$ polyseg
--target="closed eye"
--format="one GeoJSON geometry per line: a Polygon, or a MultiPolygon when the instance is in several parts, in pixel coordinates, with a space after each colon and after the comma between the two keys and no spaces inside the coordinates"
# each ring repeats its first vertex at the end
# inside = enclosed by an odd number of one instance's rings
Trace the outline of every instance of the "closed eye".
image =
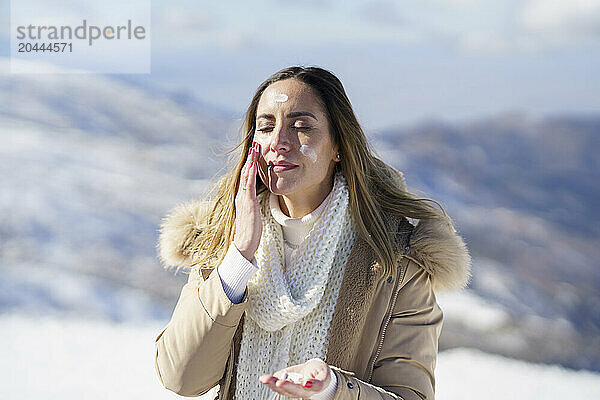
{"type": "MultiPolygon", "coordinates": [[[[305,126],[292,126],[291,128],[302,131],[308,131],[314,128],[311,127],[305,126]]],[[[265,127],[255,129],[260,132],[265,132],[270,131],[275,127],[269,126],[265,127]]]]}
{"type": "Polygon", "coordinates": [[[294,129],[307,131],[312,129],[312,127],[304,126],[306,127],[298,126],[293,126],[294,129]]]}

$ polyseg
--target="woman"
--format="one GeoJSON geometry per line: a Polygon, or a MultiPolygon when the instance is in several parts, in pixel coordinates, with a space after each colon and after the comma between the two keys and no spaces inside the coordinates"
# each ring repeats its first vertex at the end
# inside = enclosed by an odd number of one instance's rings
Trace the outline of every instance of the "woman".
{"type": "Polygon", "coordinates": [[[243,128],[242,155],[234,168],[217,182],[207,201],[192,201],[176,206],[160,225],[159,256],[166,266],[192,267],[169,323],[156,339],[156,370],[163,386],[184,396],[199,396],[219,383],[219,399],[266,399],[282,395],[295,398],[340,399],[434,399],[434,371],[443,316],[435,297],[436,290],[464,288],[470,278],[470,256],[447,214],[408,192],[402,175],[374,156],[339,79],[322,68],[289,67],[274,74],[259,87],[247,111],[243,128]],[[406,217],[420,220],[414,227],[406,217]]]}

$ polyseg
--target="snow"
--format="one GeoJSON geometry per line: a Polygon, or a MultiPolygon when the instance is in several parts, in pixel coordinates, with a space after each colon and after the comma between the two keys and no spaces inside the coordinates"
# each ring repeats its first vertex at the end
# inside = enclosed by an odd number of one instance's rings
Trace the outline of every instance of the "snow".
{"type": "Polygon", "coordinates": [[[600,399],[600,374],[587,371],[578,371],[568,370],[557,365],[535,364],[486,353],[473,349],[458,348],[440,352],[436,372],[437,385],[436,390],[436,400],[458,399],[465,400],[485,398],[487,400],[526,399],[530,400],[541,399],[545,400],[575,398],[600,399]]]}
{"type": "Polygon", "coordinates": [[[154,320],[166,318],[170,312],[161,304],[142,290],[117,285],[112,281],[88,274],[79,273],[48,264],[39,266],[35,265],[29,267],[18,265],[2,265],[0,271],[0,308],[5,312],[18,313],[31,316],[36,315],[52,316],[56,318],[68,317],[74,319],[81,317],[86,318],[101,318],[116,321],[126,321],[133,323],[139,321],[154,320]]]}
{"type": "Polygon", "coordinates": [[[467,290],[455,292],[443,292],[437,296],[437,301],[444,314],[445,320],[461,321],[464,325],[482,332],[490,332],[501,327],[509,322],[509,316],[504,309],[489,302],[472,292],[467,290]]]}
{"type": "MultiPolygon", "coordinates": [[[[154,340],[168,321],[114,323],[108,320],[61,317],[35,317],[25,314],[12,313],[0,315],[0,325],[5,343],[0,360],[0,373],[4,378],[2,397],[9,399],[81,399],[92,400],[144,398],[145,400],[183,398],[162,387],[154,370],[154,340]]],[[[600,398],[600,374],[584,371],[571,371],[555,365],[534,364],[485,353],[471,349],[459,348],[440,352],[436,369],[436,400],[455,399],[537,399],[600,398]]],[[[209,393],[201,399],[212,399],[209,393]]]]}
{"type": "Polygon", "coordinates": [[[0,324],[5,342],[11,346],[3,346],[0,369],[4,381],[2,395],[7,399],[84,399],[88,400],[103,399],[158,399],[183,398],[162,387],[154,370],[154,338],[163,329],[158,323],[113,323],[101,320],[38,318],[14,314],[0,316],[0,324]]]}

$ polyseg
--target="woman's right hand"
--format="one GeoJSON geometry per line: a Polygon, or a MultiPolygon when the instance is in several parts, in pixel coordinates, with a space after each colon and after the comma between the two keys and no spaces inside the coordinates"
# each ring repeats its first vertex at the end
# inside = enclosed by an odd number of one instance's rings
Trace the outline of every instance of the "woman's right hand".
{"type": "Polygon", "coordinates": [[[235,200],[236,214],[235,220],[236,224],[234,239],[234,243],[236,247],[244,257],[251,262],[260,242],[262,231],[262,223],[259,205],[256,194],[256,182],[258,163],[261,153],[260,144],[253,142],[245,163],[241,171],[240,182],[235,200]]]}

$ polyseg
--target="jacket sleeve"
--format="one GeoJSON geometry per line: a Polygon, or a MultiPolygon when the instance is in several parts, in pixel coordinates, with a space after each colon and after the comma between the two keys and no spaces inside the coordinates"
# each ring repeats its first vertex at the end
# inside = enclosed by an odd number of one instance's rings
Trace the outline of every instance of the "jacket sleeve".
{"type": "Polygon", "coordinates": [[[331,366],[338,379],[338,387],[334,400],[343,400],[352,399],[369,400],[373,399],[434,400],[435,386],[434,370],[436,365],[439,338],[443,322],[443,313],[436,300],[429,273],[412,261],[408,261],[405,274],[397,295],[390,320],[386,331],[381,351],[375,362],[371,383],[367,383],[355,377],[353,373],[331,366]]]}
{"type": "Polygon", "coordinates": [[[164,387],[182,396],[200,396],[219,383],[224,374],[233,338],[247,304],[247,293],[243,297],[241,303],[233,304],[224,291],[217,267],[204,281],[197,269],[191,271],[187,282],[183,287],[169,323],[155,339],[155,367],[159,378],[164,387]]]}

